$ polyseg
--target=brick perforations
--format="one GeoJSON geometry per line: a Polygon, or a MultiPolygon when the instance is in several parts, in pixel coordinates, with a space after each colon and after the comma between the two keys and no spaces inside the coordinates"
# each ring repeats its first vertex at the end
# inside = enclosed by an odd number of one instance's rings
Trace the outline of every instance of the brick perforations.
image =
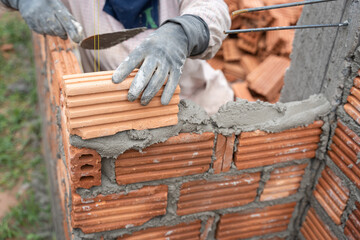
{"type": "Polygon", "coordinates": [[[74,190],[78,188],[90,188],[94,186],[101,186],[101,156],[94,150],[86,148],[77,148],[69,144],[69,132],[67,131],[66,124],[67,124],[66,119],[64,115],[64,109],[62,109],[61,114],[62,114],[61,119],[63,145],[68,171],[70,175],[71,183],[71,189],[74,190]]]}
{"type": "Polygon", "coordinates": [[[78,194],[74,193],[72,201],[72,213],[71,211],[72,225],[75,228],[80,228],[85,233],[91,233],[114,230],[131,226],[138,226],[143,224],[156,216],[160,216],[166,214],[167,198],[167,191],[168,187],[165,185],[161,185],[157,186],[149,186],[136,190],[131,191],[127,194],[119,193],[120,194],[100,195],[94,198],[86,199],[81,198],[78,194]]]}
{"type": "Polygon", "coordinates": [[[350,94],[347,99],[347,103],[344,105],[344,109],[359,125],[360,123],[360,88],[359,84],[360,80],[360,77],[356,77],[354,80],[354,86],[351,88],[350,93],[350,94]]]}
{"type": "Polygon", "coordinates": [[[333,161],[358,188],[360,188],[360,167],[358,157],[357,157],[360,151],[360,137],[346,126],[339,121],[336,129],[335,134],[332,139],[332,143],[330,147],[332,149],[328,153],[329,156],[333,161]]]}
{"type": "Polygon", "coordinates": [[[256,209],[252,209],[237,213],[229,214],[221,216],[220,221],[218,225],[216,236],[218,240],[229,240],[246,239],[258,236],[260,236],[272,233],[281,232],[287,230],[289,222],[295,207],[296,203],[294,201],[293,203],[283,204],[262,208],[256,209]]]}
{"type": "Polygon", "coordinates": [[[326,167],[323,171],[316,187],[313,193],[314,196],[330,217],[337,225],[341,224],[341,217],[346,207],[349,196],[349,189],[342,183],[340,178],[328,167],[326,167]]]}
{"type": "Polygon", "coordinates": [[[315,157],[320,139],[320,135],[322,132],[321,128],[323,124],[323,121],[317,121],[305,127],[301,127],[288,130],[278,133],[268,133],[258,130],[254,132],[247,132],[240,134],[238,148],[235,157],[235,165],[239,170],[264,166],[282,162],[287,162],[295,160],[315,157]]]}
{"type": "Polygon", "coordinates": [[[288,167],[275,169],[270,175],[270,179],[266,182],[265,187],[260,197],[260,201],[265,201],[277,199],[287,197],[296,193],[300,186],[307,164],[300,165],[296,165],[288,167]]]}
{"type": "Polygon", "coordinates": [[[308,212],[305,220],[300,231],[305,238],[307,240],[323,239],[326,240],[335,240],[337,239],[331,231],[329,227],[322,221],[313,208],[310,208],[308,212]]]}
{"type": "Polygon", "coordinates": [[[360,203],[358,202],[356,202],[356,209],[353,210],[348,219],[345,225],[344,232],[346,236],[349,240],[356,240],[360,238],[360,203]]]}
{"type": "Polygon", "coordinates": [[[114,84],[111,79],[113,71],[101,72],[68,75],[63,77],[63,97],[69,132],[80,136],[84,139],[93,138],[112,135],[118,132],[133,129],[140,130],[163,127],[178,124],[177,112],[179,111],[178,104],[180,100],[179,96],[180,88],[177,88],[173,97],[168,105],[162,105],[160,100],[164,87],[155,96],[150,103],[146,106],[141,105],[140,98],[133,102],[127,101],[127,94],[132,81],[136,75],[136,71],[130,74],[125,81],[119,84],[114,84]]]}
{"type": "Polygon", "coordinates": [[[170,138],[163,143],[155,144],[139,152],[135,150],[130,150],[119,156],[116,161],[115,165],[116,179],[119,184],[127,184],[139,182],[143,182],[198,174],[206,172],[209,168],[212,160],[214,141],[215,137],[213,133],[194,134],[186,133],[180,133],[179,135],[170,138]]]}
{"type": "Polygon", "coordinates": [[[257,189],[259,185],[260,177],[260,173],[253,173],[249,174],[244,174],[236,176],[224,176],[219,179],[213,180],[201,180],[184,183],[181,187],[177,213],[179,215],[186,215],[195,213],[240,206],[254,201],[257,194],[257,189]]]}

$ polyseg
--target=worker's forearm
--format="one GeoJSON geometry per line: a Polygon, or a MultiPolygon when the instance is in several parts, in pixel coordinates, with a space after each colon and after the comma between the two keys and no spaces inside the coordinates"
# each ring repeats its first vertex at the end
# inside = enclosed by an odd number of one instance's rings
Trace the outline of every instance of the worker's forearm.
{"type": "Polygon", "coordinates": [[[191,57],[196,58],[207,59],[212,58],[217,52],[226,36],[223,31],[230,28],[231,22],[226,3],[222,0],[195,0],[197,1],[189,0],[180,0],[180,15],[188,14],[195,15],[200,17],[207,23],[210,35],[209,44],[206,50],[202,53],[198,55],[191,57]]]}
{"type": "Polygon", "coordinates": [[[187,37],[188,41],[188,56],[195,56],[201,54],[208,48],[210,35],[209,30],[207,24],[204,20],[197,16],[191,15],[183,15],[183,16],[170,19],[164,22],[163,24],[170,22],[180,24],[183,29],[187,37]]]}

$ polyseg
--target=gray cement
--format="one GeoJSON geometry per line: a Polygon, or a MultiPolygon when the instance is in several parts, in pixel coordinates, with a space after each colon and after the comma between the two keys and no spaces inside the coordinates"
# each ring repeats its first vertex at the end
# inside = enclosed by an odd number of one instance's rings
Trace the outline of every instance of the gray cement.
{"type": "Polygon", "coordinates": [[[94,149],[103,157],[114,158],[129,149],[135,149],[140,150],[155,143],[164,142],[170,137],[178,135],[181,132],[191,132],[196,133],[209,132],[218,132],[225,135],[238,134],[243,131],[252,131],[258,129],[270,132],[279,132],[291,128],[307,125],[323,116],[326,116],[330,111],[330,105],[324,96],[319,95],[315,95],[304,101],[298,102],[271,104],[259,101],[255,102],[250,102],[239,99],[235,102],[230,102],[221,107],[218,113],[211,117],[207,115],[203,109],[190,101],[182,100],[179,106],[180,110],[178,115],[179,121],[178,125],[141,131],[132,130],[121,132],[111,136],[86,140],[74,135],[69,138],[72,145],[80,148],[84,147],[94,149]]]}

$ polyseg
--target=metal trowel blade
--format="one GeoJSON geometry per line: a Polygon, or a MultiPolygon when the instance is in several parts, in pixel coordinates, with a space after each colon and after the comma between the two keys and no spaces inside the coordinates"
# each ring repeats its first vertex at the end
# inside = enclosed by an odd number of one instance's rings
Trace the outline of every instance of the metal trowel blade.
{"type": "Polygon", "coordinates": [[[86,38],[80,42],[80,47],[84,48],[85,49],[90,49],[94,50],[94,48],[97,49],[104,49],[109,48],[129,39],[146,30],[148,29],[144,27],[140,27],[142,28],[138,28],[128,29],[116,32],[97,35],[86,38]],[[99,39],[99,43],[98,45],[98,41],[99,39]]]}

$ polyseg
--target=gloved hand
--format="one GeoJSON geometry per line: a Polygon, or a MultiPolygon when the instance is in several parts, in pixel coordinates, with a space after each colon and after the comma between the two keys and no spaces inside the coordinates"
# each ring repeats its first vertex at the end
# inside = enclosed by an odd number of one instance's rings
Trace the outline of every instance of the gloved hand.
{"type": "Polygon", "coordinates": [[[190,56],[194,56],[202,53],[207,49],[209,42],[209,30],[207,24],[199,17],[191,15],[184,15],[166,21],[164,24],[140,44],[116,70],[113,75],[112,80],[115,83],[121,83],[136,67],[141,66],[131,85],[128,94],[128,100],[133,101],[137,99],[142,92],[141,104],[146,106],[161,88],[167,79],[167,82],[161,98],[161,103],[166,106],[170,101],[178,84],[186,58],[190,56]]]}
{"type": "Polygon", "coordinates": [[[82,33],[82,28],[80,24],[74,18],[63,4],[63,3],[58,0],[0,0],[4,4],[9,7],[15,9],[19,11],[26,22],[31,29],[38,33],[58,36],[63,39],[67,39],[67,34],[75,42],[79,43],[83,38],[82,33]]]}

